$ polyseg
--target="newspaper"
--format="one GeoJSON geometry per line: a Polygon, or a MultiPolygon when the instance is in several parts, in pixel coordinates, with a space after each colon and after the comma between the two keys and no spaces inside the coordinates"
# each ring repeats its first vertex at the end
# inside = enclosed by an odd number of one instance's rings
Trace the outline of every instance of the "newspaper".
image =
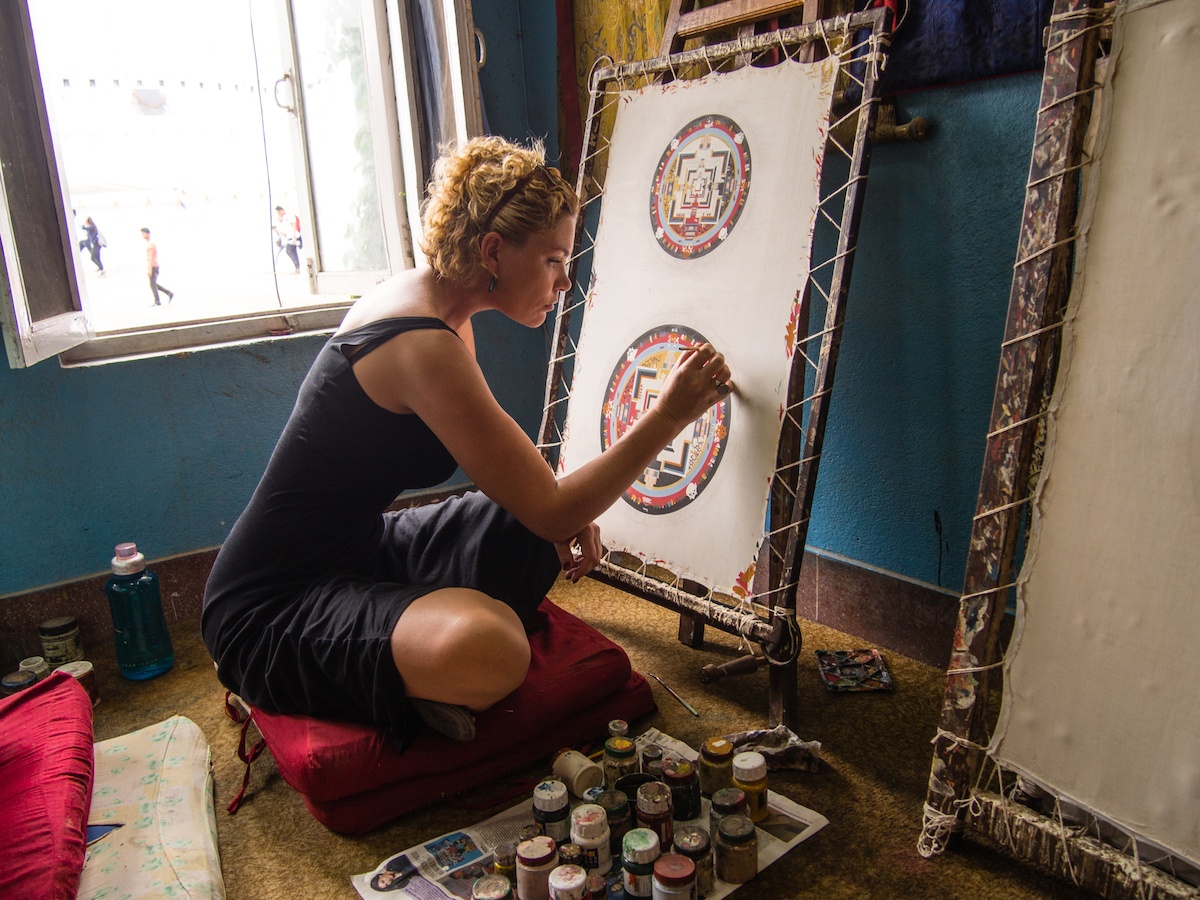
{"type": "MultiPolygon", "coordinates": [[[[470,900],[474,881],[491,870],[493,849],[502,843],[518,843],[522,828],[533,821],[531,802],[524,801],[464,830],[450,832],[389,857],[371,872],[353,876],[351,882],[363,900],[374,900],[384,895],[415,900],[470,900]]],[[[828,824],[824,816],[768,790],[768,817],[756,826],[760,871],[828,824]]],[[[634,740],[640,747],[651,741],[663,747],[664,753],[695,760],[699,754],[689,746],[652,727],[634,740]]],[[[705,900],[718,900],[729,895],[739,886],[718,880],[705,900]]],[[[705,796],[699,818],[678,824],[696,824],[709,831],[710,801],[705,796]]],[[[621,877],[619,861],[614,861],[613,871],[607,875],[610,884],[621,877]]]]}

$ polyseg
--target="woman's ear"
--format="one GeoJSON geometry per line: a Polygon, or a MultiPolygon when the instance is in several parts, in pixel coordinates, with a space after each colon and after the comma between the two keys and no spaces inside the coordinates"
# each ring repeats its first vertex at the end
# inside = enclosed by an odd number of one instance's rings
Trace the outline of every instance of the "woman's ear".
{"type": "Polygon", "coordinates": [[[480,250],[482,266],[493,275],[497,275],[499,250],[504,239],[498,232],[490,231],[481,238],[480,250]]]}

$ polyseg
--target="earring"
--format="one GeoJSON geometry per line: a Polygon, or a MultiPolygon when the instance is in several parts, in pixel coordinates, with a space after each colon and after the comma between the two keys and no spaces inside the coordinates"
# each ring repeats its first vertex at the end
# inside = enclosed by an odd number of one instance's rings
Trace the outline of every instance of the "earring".
{"type": "Polygon", "coordinates": [[[489,281],[487,288],[488,292],[493,292],[496,286],[497,281],[497,277],[494,275],[492,275],[489,281]]]}

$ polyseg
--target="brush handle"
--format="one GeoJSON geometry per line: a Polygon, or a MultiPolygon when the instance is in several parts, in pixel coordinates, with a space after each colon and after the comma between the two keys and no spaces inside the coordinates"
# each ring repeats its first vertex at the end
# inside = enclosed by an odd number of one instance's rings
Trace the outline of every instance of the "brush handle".
{"type": "Polygon", "coordinates": [[[699,673],[700,681],[705,684],[715,683],[727,675],[734,675],[750,673],[755,671],[763,664],[763,657],[755,654],[751,654],[717,665],[711,664],[703,666],[699,673]]]}

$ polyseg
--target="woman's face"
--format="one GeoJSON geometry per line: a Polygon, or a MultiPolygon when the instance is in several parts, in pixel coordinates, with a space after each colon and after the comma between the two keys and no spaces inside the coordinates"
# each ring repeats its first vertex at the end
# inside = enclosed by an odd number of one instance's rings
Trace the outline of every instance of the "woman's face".
{"type": "Polygon", "coordinates": [[[567,270],[574,242],[576,220],[574,216],[566,215],[550,231],[532,234],[521,246],[505,241],[500,251],[496,291],[498,308],[515,321],[530,327],[540,327],[544,322],[547,314],[554,310],[560,293],[571,288],[567,270]]]}

